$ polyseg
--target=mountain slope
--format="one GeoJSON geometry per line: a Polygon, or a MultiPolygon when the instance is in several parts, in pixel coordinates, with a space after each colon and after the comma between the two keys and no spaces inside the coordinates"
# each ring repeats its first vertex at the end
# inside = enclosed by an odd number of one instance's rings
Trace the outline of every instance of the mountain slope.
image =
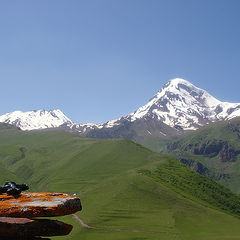
{"type": "Polygon", "coordinates": [[[230,119],[240,114],[240,103],[235,103],[221,102],[202,89],[198,88],[184,79],[177,78],[170,81],[166,84],[163,87],[148,103],[133,113],[127,116],[133,121],[140,118],[147,117],[156,118],[169,126],[174,127],[179,126],[185,130],[194,130],[200,126],[213,122],[221,120],[230,119]]]}
{"type": "Polygon", "coordinates": [[[148,146],[156,141],[163,140],[167,137],[181,135],[190,130],[195,130],[202,126],[219,121],[231,119],[237,116],[240,116],[240,103],[235,103],[221,102],[202,89],[198,88],[184,79],[178,78],[171,80],[145,105],[141,107],[133,113],[119,119],[110,121],[100,126],[93,126],[90,128],[84,128],[84,126],[80,125],[75,130],[79,132],[82,136],[102,138],[127,138],[148,146]]]}
{"type": "Polygon", "coordinates": [[[177,139],[172,139],[167,143],[160,145],[158,150],[172,155],[178,157],[179,160],[201,173],[207,175],[223,184],[235,192],[240,194],[240,185],[239,181],[240,173],[240,134],[240,118],[236,118],[229,120],[211,124],[177,139]]]}
{"type": "Polygon", "coordinates": [[[114,126],[110,128],[106,128],[104,127],[100,129],[90,130],[92,131],[86,131],[86,133],[81,135],[86,137],[95,138],[121,138],[130,139],[140,143],[145,141],[148,137],[153,138],[151,137],[155,136],[161,139],[161,138],[165,138],[167,136],[175,136],[181,134],[181,131],[179,131],[174,128],[172,128],[158,120],[149,118],[150,119],[138,119],[132,122],[127,120],[122,120],[121,124],[114,126]]]}
{"type": "MultiPolygon", "coordinates": [[[[62,132],[51,131],[39,132],[25,132],[11,129],[3,131],[0,135],[0,163],[8,170],[30,185],[30,190],[47,191],[76,192],[82,200],[83,211],[78,214],[87,224],[100,227],[123,229],[123,232],[119,231],[88,230],[81,227],[70,217],[63,217],[68,222],[72,222],[75,226],[73,233],[66,238],[70,239],[115,239],[147,239],[151,240],[164,239],[209,239],[224,236],[233,238],[240,235],[239,226],[240,220],[228,214],[238,215],[240,200],[238,196],[207,178],[194,172],[172,159],[160,154],[151,151],[129,140],[106,140],[88,139],[62,132]],[[175,185],[177,179],[184,183],[192,181],[189,190],[183,189],[179,192],[175,185]],[[202,196],[198,183],[202,183],[206,190],[202,196]],[[162,178],[159,169],[165,172],[166,177],[162,178]],[[224,198],[228,203],[221,202],[224,198]],[[212,197],[209,193],[215,192],[212,197]],[[196,191],[201,195],[196,195],[196,191]],[[223,208],[225,212],[220,211],[223,208]]],[[[6,179],[0,175],[0,179],[3,183],[6,179]]],[[[58,239],[67,239],[63,237],[58,239]]]]}
{"type": "Polygon", "coordinates": [[[139,119],[156,119],[161,122],[162,122],[171,127],[180,128],[184,130],[194,130],[204,125],[221,120],[231,119],[237,116],[240,116],[240,103],[234,103],[222,102],[218,100],[205,91],[197,87],[185,80],[180,78],[176,78],[171,80],[163,86],[163,87],[147,104],[141,107],[133,113],[130,114],[120,119],[114,120],[107,123],[103,126],[109,128],[116,125],[119,125],[123,119],[133,122],[139,119]]]}

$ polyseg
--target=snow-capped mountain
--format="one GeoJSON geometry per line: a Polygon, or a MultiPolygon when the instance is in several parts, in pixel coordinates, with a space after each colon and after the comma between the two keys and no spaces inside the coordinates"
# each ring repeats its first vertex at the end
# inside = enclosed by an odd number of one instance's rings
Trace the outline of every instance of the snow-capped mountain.
{"type": "Polygon", "coordinates": [[[133,113],[127,116],[130,121],[134,121],[137,119],[147,117],[156,118],[159,120],[172,127],[179,126],[186,130],[193,130],[211,122],[230,119],[240,115],[240,103],[221,102],[212,96],[207,92],[195,86],[186,80],[180,78],[176,78],[171,80],[166,84],[163,87],[147,104],[141,107],[133,113]]]}
{"type": "Polygon", "coordinates": [[[166,83],[160,91],[145,105],[141,107],[134,112],[122,118],[109,121],[101,127],[109,128],[120,125],[124,121],[134,122],[138,119],[156,119],[171,127],[186,130],[194,130],[204,125],[221,120],[226,120],[231,119],[240,115],[240,103],[236,103],[222,102],[212,96],[207,92],[195,86],[186,80],[179,78],[175,78],[166,83]]]}
{"type": "MultiPolygon", "coordinates": [[[[83,135],[101,137],[103,133],[104,137],[109,137],[113,136],[113,129],[118,128],[114,135],[115,138],[124,128],[125,134],[130,129],[130,125],[138,121],[144,122],[148,122],[148,126],[152,124],[151,129],[153,129],[160,126],[165,129],[169,127],[178,130],[194,130],[204,125],[221,120],[226,120],[231,119],[240,115],[240,103],[236,103],[222,102],[212,96],[207,92],[195,86],[186,80],[179,78],[175,78],[166,83],[160,91],[145,105],[141,107],[134,112],[115,120],[108,121],[107,123],[101,124],[87,123],[89,124],[75,124],[59,110],[46,111],[42,110],[25,112],[17,111],[0,116],[0,122],[3,122],[15,125],[23,130],[29,130],[61,127],[63,129],[72,132],[76,132],[83,135]],[[102,131],[97,134],[93,131],[102,131]],[[89,132],[94,134],[88,134],[89,132]]],[[[152,134],[150,130],[145,129],[148,134],[152,134]]],[[[164,136],[168,134],[167,132],[160,132],[164,136]]],[[[138,129],[141,129],[138,122],[138,129]]],[[[136,125],[133,130],[136,131],[136,125]]]]}
{"type": "Polygon", "coordinates": [[[0,116],[0,122],[2,122],[14,125],[18,127],[23,130],[33,130],[38,129],[55,128],[60,126],[64,124],[66,124],[70,126],[74,123],[59,110],[52,110],[48,111],[44,110],[38,110],[36,111],[27,111],[29,112],[16,111],[9,113],[0,116]]]}

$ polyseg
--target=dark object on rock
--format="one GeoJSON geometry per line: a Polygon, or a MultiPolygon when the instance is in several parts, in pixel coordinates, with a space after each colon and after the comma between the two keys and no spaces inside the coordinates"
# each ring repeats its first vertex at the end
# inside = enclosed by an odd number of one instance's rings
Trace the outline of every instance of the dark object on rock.
{"type": "Polygon", "coordinates": [[[36,239],[32,237],[39,236],[59,236],[68,235],[71,231],[73,227],[70,225],[56,220],[40,219],[33,219],[35,220],[24,218],[18,218],[0,217],[0,239],[6,238],[9,239],[13,238],[22,239],[36,239]]]}
{"type": "Polygon", "coordinates": [[[29,189],[28,185],[24,184],[17,184],[14,182],[13,182],[10,181],[6,182],[4,186],[0,186],[0,193],[8,193],[6,194],[16,196],[20,194],[21,194],[21,192],[29,189]]]}

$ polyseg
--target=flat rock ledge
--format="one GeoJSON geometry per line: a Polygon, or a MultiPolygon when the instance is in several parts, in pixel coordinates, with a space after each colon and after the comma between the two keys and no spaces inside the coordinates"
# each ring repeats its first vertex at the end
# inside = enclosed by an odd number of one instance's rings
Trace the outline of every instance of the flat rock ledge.
{"type": "Polygon", "coordinates": [[[56,220],[42,219],[33,219],[35,220],[24,218],[1,217],[0,218],[0,235],[1,239],[34,239],[38,239],[37,238],[33,236],[59,236],[68,235],[71,231],[73,226],[56,220]]]}
{"type": "Polygon", "coordinates": [[[32,218],[37,217],[50,217],[67,215],[72,214],[82,209],[81,203],[79,198],[67,194],[59,193],[23,193],[16,197],[5,194],[0,194],[0,217],[32,218]]]}

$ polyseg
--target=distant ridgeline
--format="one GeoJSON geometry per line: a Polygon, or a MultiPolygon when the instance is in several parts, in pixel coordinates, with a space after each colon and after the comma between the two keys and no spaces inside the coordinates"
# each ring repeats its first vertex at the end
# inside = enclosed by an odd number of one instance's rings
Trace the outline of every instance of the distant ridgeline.
{"type": "Polygon", "coordinates": [[[222,102],[212,96],[206,91],[195,86],[191,83],[181,78],[176,78],[169,81],[150,99],[148,103],[138,109],[134,112],[115,120],[109,121],[103,124],[96,124],[92,123],[86,124],[74,124],[60,109],[47,111],[45,110],[37,110],[25,112],[20,111],[16,111],[0,116],[0,122],[12,124],[24,130],[60,129],[89,137],[106,138],[126,138],[143,142],[156,138],[163,138],[168,136],[179,135],[186,131],[195,130],[207,124],[224,120],[229,120],[240,115],[240,103],[234,103],[222,102]]]}

